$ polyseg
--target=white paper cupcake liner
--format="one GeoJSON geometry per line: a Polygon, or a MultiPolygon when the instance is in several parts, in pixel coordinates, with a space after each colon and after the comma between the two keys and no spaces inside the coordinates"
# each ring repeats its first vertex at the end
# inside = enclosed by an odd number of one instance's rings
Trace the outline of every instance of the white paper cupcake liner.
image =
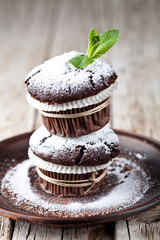
{"type": "Polygon", "coordinates": [[[40,158],[34,154],[30,148],[29,147],[28,153],[29,159],[33,160],[32,161],[37,167],[42,169],[48,171],[66,174],[84,174],[94,172],[98,170],[104,169],[108,167],[112,162],[112,160],[111,160],[107,163],[102,165],[92,166],[65,166],[56,164],[49,162],[46,161],[40,158]]]}
{"type": "Polygon", "coordinates": [[[30,105],[39,110],[48,111],[48,112],[59,111],[64,111],[70,109],[86,107],[90,105],[96,104],[101,102],[108,98],[108,97],[112,95],[112,94],[117,87],[118,86],[118,82],[117,81],[108,88],[102,91],[96,95],[83,99],[66,103],[56,104],[58,103],[53,104],[49,104],[47,103],[41,102],[31,97],[32,96],[28,93],[26,98],[30,105]]]}

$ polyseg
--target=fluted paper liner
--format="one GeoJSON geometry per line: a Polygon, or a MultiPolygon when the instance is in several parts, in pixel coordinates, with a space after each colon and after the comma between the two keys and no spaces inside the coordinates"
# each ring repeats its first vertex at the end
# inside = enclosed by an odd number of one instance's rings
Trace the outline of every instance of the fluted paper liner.
{"type": "Polygon", "coordinates": [[[108,162],[105,164],[93,166],[67,166],[55,164],[44,160],[41,158],[40,158],[33,153],[29,147],[28,153],[29,157],[34,164],[36,166],[41,169],[51,172],[54,172],[66,174],[85,174],[97,171],[102,170],[106,168],[112,163],[112,159],[108,162]]]}
{"type": "MultiPolygon", "coordinates": [[[[44,125],[51,134],[55,134],[55,135],[63,137],[76,137],[89,134],[90,133],[98,130],[105,126],[109,121],[110,115],[110,106],[108,103],[108,105],[99,111],[96,112],[90,115],[74,118],[60,118],[50,117],[42,115],[42,120],[44,125]]],[[[85,112],[95,108],[100,105],[104,103],[103,102],[98,104],[93,104],[93,105],[81,108],[67,110],[65,111],[60,111],[59,114],[72,114],[84,112],[84,116],[85,112]]],[[[108,100],[107,98],[104,102],[108,100]]],[[[55,113],[57,112],[52,112],[55,113]]]]}
{"type": "Polygon", "coordinates": [[[105,126],[109,122],[110,114],[110,106],[109,104],[102,109],[90,115],[85,115],[85,111],[89,111],[99,106],[109,99],[113,92],[117,87],[118,84],[117,81],[109,87],[95,95],[87,98],[75,101],[59,104],[52,104],[44,103],[32,98],[30,94],[27,95],[27,99],[30,104],[34,107],[40,110],[41,114],[43,111],[45,114],[42,114],[42,120],[44,125],[50,133],[58,136],[65,137],[76,137],[89,134],[90,133],[98,130],[105,126]],[[55,117],[45,116],[46,112],[47,113],[51,114],[59,114],[63,115],[67,114],[71,115],[79,113],[84,113],[84,116],[79,117],[75,118],[69,118],[55,117]]]}
{"type": "MultiPolygon", "coordinates": [[[[33,153],[30,148],[29,149],[28,153],[29,157],[41,172],[46,176],[52,179],[54,179],[64,181],[87,180],[91,178],[94,172],[98,178],[101,175],[106,168],[112,163],[112,160],[107,163],[102,165],[92,166],[67,166],[59,165],[52,163],[46,161],[40,158],[33,153]]],[[[39,175],[39,181],[42,188],[44,190],[55,195],[69,196],[73,196],[86,195],[96,191],[103,182],[104,181],[104,177],[99,181],[90,186],[72,187],[60,186],[47,181],[41,177],[39,175]]],[[[80,183],[81,185],[81,182],[77,182],[80,183]]]]}
{"type": "Polygon", "coordinates": [[[31,97],[32,96],[28,93],[26,97],[27,99],[27,100],[31,106],[39,110],[47,111],[50,112],[54,112],[65,111],[71,109],[75,109],[85,107],[102,102],[113,94],[114,90],[116,90],[118,83],[116,80],[111,86],[103,90],[97,94],[93,96],[79,100],[65,103],[61,103],[57,104],[58,103],[53,104],[49,104],[47,103],[41,102],[31,97]]]}
{"type": "MultiPolygon", "coordinates": [[[[105,178],[105,177],[98,182],[94,184],[91,188],[87,186],[88,187],[67,187],[61,186],[48,182],[40,177],[39,178],[40,184],[43,190],[44,190],[55,195],[68,196],[80,196],[87,195],[96,191],[100,187],[103,182],[105,178]]],[[[80,174],[65,174],[47,171],[42,169],[39,170],[45,175],[51,178],[61,180],[67,180],[71,181],[78,180],[82,180],[89,179],[92,175],[92,173],[80,174]]],[[[98,172],[97,170],[97,176],[99,176],[101,175],[103,170],[99,170],[98,172]]]]}

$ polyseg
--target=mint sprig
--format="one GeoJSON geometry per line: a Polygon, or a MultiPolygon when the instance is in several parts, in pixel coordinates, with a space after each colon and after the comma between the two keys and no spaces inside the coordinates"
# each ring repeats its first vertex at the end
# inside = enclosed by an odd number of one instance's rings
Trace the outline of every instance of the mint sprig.
{"type": "Polygon", "coordinates": [[[89,41],[88,44],[88,51],[86,57],[85,55],[77,56],[71,59],[70,58],[70,63],[78,69],[80,69],[94,62],[94,59],[96,59],[100,57],[100,56],[104,54],[115,44],[118,39],[120,35],[120,33],[118,29],[113,29],[102,33],[98,36],[95,29],[91,29],[91,30],[88,36],[89,41]]]}
{"type": "Polygon", "coordinates": [[[94,60],[93,59],[86,56],[77,56],[75,57],[71,59],[70,58],[70,63],[78,69],[80,69],[94,62],[94,60]]]}

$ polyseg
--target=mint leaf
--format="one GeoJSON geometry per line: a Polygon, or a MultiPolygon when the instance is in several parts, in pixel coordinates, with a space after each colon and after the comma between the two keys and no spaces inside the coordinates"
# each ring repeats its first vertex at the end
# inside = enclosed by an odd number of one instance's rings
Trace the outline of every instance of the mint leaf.
{"type": "Polygon", "coordinates": [[[98,41],[99,43],[99,35],[98,37],[95,29],[91,29],[91,30],[88,36],[89,40],[88,45],[88,57],[90,57],[90,54],[93,47],[98,41]]]}
{"type": "Polygon", "coordinates": [[[69,62],[78,69],[80,69],[94,62],[94,60],[86,56],[77,56],[71,59],[70,60],[69,62]]]}
{"type": "Polygon", "coordinates": [[[91,50],[88,54],[89,57],[93,59],[93,57],[94,53],[99,46],[100,45],[100,41],[98,41],[98,42],[94,44],[91,50]]]}
{"type": "Polygon", "coordinates": [[[117,37],[119,37],[120,34],[119,29],[114,29],[101,33],[99,36],[99,40],[100,38],[101,43],[108,40],[109,39],[117,37]]]}
{"type": "Polygon", "coordinates": [[[100,57],[100,56],[104,54],[115,44],[118,39],[120,35],[119,29],[113,29],[102,33],[98,36],[95,29],[91,29],[91,30],[88,36],[89,41],[88,44],[88,49],[87,56],[77,56],[71,59],[70,62],[73,65],[78,69],[82,68],[94,62],[94,59],[96,59],[100,57]]]}
{"type": "Polygon", "coordinates": [[[119,37],[120,33],[118,29],[112,29],[114,30],[110,30],[105,32],[101,34],[100,33],[99,39],[99,43],[98,47],[93,46],[94,50],[93,52],[91,49],[92,53],[91,58],[95,59],[100,57],[100,56],[104,54],[115,44],[119,37]]]}

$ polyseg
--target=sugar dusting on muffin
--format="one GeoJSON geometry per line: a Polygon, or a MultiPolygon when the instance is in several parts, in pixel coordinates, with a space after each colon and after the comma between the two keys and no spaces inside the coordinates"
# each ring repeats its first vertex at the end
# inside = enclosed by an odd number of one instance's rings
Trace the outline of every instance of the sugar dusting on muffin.
{"type": "Polygon", "coordinates": [[[43,102],[56,103],[61,103],[83,99],[87,97],[92,96],[107,88],[116,81],[117,75],[112,67],[104,61],[97,59],[91,64],[82,69],[77,70],[76,68],[69,63],[70,58],[81,54],[76,52],[72,51],[55,57],[45,62],[41,65],[32,70],[30,74],[26,77],[25,82],[27,84],[28,90],[32,97],[38,100],[43,102]]]}
{"type": "Polygon", "coordinates": [[[64,138],[53,135],[51,136],[49,132],[48,132],[43,125],[42,127],[35,131],[32,135],[30,139],[29,146],[30,144],[31,149],[37,156],[41,157],[45,160],[58,164],[65,165],[69,166],[76,165],[76,159],[81,156],[81,161],[78,162],[78,165],[87,166],[85,165],[91,166],[103,164],[107,163],[112,157],[116,157],[119,152],[119,141],[118,137],[111,129],[106,126],[98,131],[82,136],[75,138],[64,138]],[[82,148],[83,150],[83,156],[82,153],[82,148]]]}

